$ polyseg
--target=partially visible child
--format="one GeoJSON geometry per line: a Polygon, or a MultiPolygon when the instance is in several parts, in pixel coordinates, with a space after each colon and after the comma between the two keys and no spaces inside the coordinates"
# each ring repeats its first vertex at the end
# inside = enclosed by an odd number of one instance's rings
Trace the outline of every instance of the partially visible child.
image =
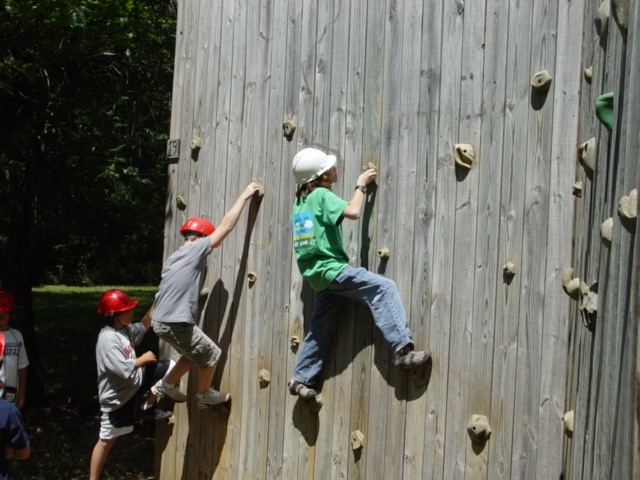
{"type": "Polygon", "coordinates": [[[150,311],[137,323],[132,323],[133,309],[138,304],[138,300],[132,300],[125,291],[117,289],[104,291],[98,302],[98,314],[105,316],[105,325],[99,334],[96,346],[96,356],[100,407],[102,412],[99,437],[92,454],[90,468],[90,480],[99,479],[110,451],[118,437],[132,432],[134,423],[141,414],[160,420],[168,418],[172,413],[153,408],[157,397],[150,392],[141,406],[143,392],[149,391],[153,383],[162,378],[171,365],[170,361],[157,362],[155,353],[148,351],[137,358],[135,347],[140,344],[151,323],[150,311]]]}
{"type": "Polygon", "coordinates": [[[14,403],[19,409],[23,408],[25,403],[27,383],[27,369],[29,362],[21,332],[9,326],[12,315],[15,309],[15,302],[13,296],[4,290],[0,290],[0,332],[3,332],[5,337],[4,356],[4,362],[0,370],[0,388],[2,391],[2,398],[14,403]]]}

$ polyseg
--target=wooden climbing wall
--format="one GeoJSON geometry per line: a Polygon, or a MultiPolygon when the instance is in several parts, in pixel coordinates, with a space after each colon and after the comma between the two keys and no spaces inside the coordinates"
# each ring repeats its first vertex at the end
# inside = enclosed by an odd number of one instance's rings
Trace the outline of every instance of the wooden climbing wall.
{"type": "MultiPolygon", "coordinates": [[[[565,409],[574,412],[574,430],[572,440],[566,440],[564,464],[567,478],[639,478],[638,411],[633,407],[637,403],[638,281],[640,251],[635,238],[636,220],[628,221],[619,212],[619,205],[640,183],[640,171],[637,167],[640,144],[640,44],[637,37],[640,32],[640,4],[633,2],[611,2],[611,18],[606,22],[606,3],[588,2],[585,18],[594,20],[584,32],[582,54],[584,66],[592,66],[593,75],[590,82],[583,81],[581,98],[578,143],[595,140],[595,171],[590,179],[584,169],[578,169],[576,179],[584,183],[583,196],[576,200],[573,261],[574,276],[598,292],[598,311],[595,317],[586,315],[582,298],[575,302],[570,315],[569,368],[565,409]],[[597,97],[609,92],[614,94],[613,128],[611,132],[594,116],[597,97]],[[601,227],[608,218],[613,232],[611,242],[602,241],[601,227]],[[624,15],[624,5],[629,9],[625,29],[613,20],[624,15]]],[[[637,200],[633,200],[633,207],[637,208],[637,200]]]]}
{"type": "Polygon", "coordinates": [[[605,472],[628,472],[631,467],[635,392],[637,266],[635,236],[615,227],[611,249],[602,250],[599,235],[602,216],[616,216],[616,200],[635,186],[638,133],[638,46],[632,43],[640,17],[636,1],[628,4],[629,34],[625,44],[615,20],[609,17],[606,43],[596,31],[597,0],[462,1],[179,0],[165,235],[165,257],[180,247],[179,226],[189,217],[202,214],[217,222],[251,179],[265,184],[265,198],[247,209],[233,234],[211,256],[203,290],[200,325],[223,349],[214,385],[233,394],[231,411],[197,409],[193,401],[175,407],[174,422],[157,428],[157,479],[297,479],[606,478],[605,472]],[[349,303],[323,373],[323,407],[317,412],[285,390],[296,359],[291,337],[303,338],[313,298],[293,261],[289,216],[295,190],[289,164],[298,149],[320,144],[339,156],[338,194],[348,198],[363,164],[379,165],[378,185],[368,196],[361,220],[343,225],[350,261],[394,279],[405,303],[416,345],[433,351],[431,366],[407,373],[392,367],[389,350],[363,307],[349,303]],[[583,327],[580,304],[563,292],[562,272],[569,266],[587,282],[598,280],[602,300],[594,331],[583,327]],[[611,136],[593,115],[594,98],[606,91],[616,91],[616,122],[611,136]],[[578,145],[597,136],[598,164],[592,181],[586,178],[578,159],[578,145]],[[492,432],[486,443],[473,443],[466,428],[473,414],[487,416],[492,432]],[[476,159],[469,171],[455,165],[454,145],[471,144],[476,159]],[[554,78],[547,93],[532,90],[531,79],[545,69],[554,78]],[[575,410],[574,437],[565,436],[562,419],[567,410],[575,410]],[[352,432],[363,432],[364,447],[352,450],[352,432]],[[284,121],[298,127],[290,141],[283,136],[284,121]],[[573,196],[574,182],[583,179],[582,197],[573,196]],[[513,279],[502,272],[508,261],[516,267],[513,279]],[[387,262],[375,255],[382,247],[391,251],[387,262]],[[587,84],[582,69],[593,66],[592,82],[587,84]],[[609,312],[624,323],[606,322],[609,312]]]}

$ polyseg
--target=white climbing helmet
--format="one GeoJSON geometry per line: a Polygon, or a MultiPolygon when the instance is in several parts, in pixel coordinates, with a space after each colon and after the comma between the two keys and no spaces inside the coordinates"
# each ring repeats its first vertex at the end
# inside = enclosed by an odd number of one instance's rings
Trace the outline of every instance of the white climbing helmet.
{"type": "Polygon", "coordinates": [[[292,171],[296,182],[299,186],[314,180],[334,166],[337,160],[334,155],[328,155],[316,148],[306,148],[301,150],[294,156],[292,164],[292,171]]]}

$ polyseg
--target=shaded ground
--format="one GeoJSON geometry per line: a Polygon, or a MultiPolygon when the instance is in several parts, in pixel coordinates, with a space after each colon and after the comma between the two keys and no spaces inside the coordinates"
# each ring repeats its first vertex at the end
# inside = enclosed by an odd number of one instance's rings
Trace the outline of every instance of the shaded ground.
{"type": "MultiPolygon", "coordinates": [[[[98,437],[99,423],[95,359],[95,340],[104,323],[96,313],[96,302],[102,292],[109,287],[74,288],[48,287],[34,291],[34,304],[36,312],[36,327],[47,396],[47,404],[39,407],[29,406],[24,413],[32,444],[32,452],[29,460],[12,463],[12,472],[17,479],[43,480],[58,479],[78,480],[87,478],[91,453],[98,437]]],[[[154,424],[148,421],[136,426],[133,433],[119,439],[110,455],[102,479],[153,480],[154,424]]],[[[147,287],[123,287],[132,297],[141,301],[134,314],[134,321],[139,320],[151,304],[156,289],[147,287]]],[[[149,331],[140,351],[153,350],[157,353],[157,338],[149,331]]]]}

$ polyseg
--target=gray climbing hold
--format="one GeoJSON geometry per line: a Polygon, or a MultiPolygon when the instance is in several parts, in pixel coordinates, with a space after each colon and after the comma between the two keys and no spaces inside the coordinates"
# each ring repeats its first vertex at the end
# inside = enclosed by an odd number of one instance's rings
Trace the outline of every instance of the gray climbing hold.
{"type": "Polygon", "coordinates": [[[455,144],[454,148],[455,152],[455,163],[464,169],[470,170],[475,160],[475,154],[473,146],[470,144],[455,144]]]}
{"type": "Polygon", "coordinates": [[[552,82],[552,78],[547,70],[538,71],[534,76],[531,81],[531,85],[534,90],[538,92],[544,92],[548,91],[552,82]]]}
{"type": "Polygon", "coordinates": [[[596,162],[596,140],[594,136],[578,147],[578,156],[579,160],[585,171],[585,172],[590,180],[592,178],[595,170],[596,162]]]}

